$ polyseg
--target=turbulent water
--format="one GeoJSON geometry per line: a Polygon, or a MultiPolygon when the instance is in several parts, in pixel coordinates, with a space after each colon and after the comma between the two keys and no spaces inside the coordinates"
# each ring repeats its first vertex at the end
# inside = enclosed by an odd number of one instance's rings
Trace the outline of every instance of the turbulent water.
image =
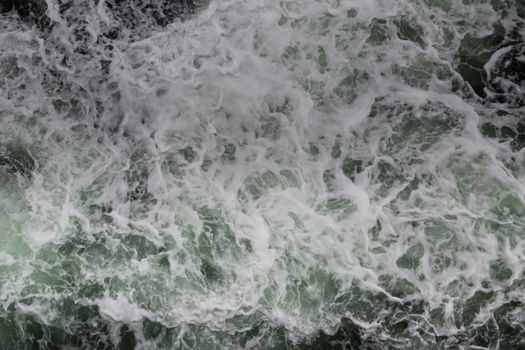
{"type": "Polygon", "coordinates": [[[525,2],[521,0],[223,0],[202,1],[36,0],[31,10],[0,5],[0,103],[0,349],[525,349],[525,2]]]}

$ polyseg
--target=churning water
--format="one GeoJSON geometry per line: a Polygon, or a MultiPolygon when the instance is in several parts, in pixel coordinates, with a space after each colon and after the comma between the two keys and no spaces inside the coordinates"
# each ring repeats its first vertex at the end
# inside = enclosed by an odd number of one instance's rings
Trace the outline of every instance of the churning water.
{"type": "Polygon", "coordinates": [[[1,3],[0,43],[0,349],[525,349],[525,3],[521,0],[271,0],[153,1],[125,0],[25,0],[25,6],[1,3]]]}

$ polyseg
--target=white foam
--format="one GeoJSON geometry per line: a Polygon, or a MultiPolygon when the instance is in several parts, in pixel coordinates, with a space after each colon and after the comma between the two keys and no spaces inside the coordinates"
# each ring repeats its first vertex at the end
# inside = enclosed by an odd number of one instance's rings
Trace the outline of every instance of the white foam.
{"type": "Polygon", "coordinates": [[[99,311],[102,316],[111,320],[116,321],[128,323],[137,322],[141,320],[145,317],[151,314],[151,313],[138,307],[138,306],[130,302],[126,297],[120,295],[116,297],[112,297],[106,296],[98,301],[97,304],[99,308],[99,311]]]}
{"type": "MultiPolygon", "coordinates": [[[[252,325],[233,326],[228,322],[237,316],[251,317],[285,327],[291,340],[299,341],[326,329],[334,329],[343,314],[368,332],[381,332],[382,315],[356,316],[358,310],[329,308],[356,286],[373,299],[399,305],[422,299],[430,309],[443,308],[443,320],[434,326],[438,334],[453,336],[465,330],[456,326],[456,305],[482,288],[483,281],[491,278],[491,263],[501,258],[512,270],[511,283],[523,272],[523,241],[517,233],[503,242],[493,224],[521,229],[522,219],[496,212],[502,200],[516,196],[515,206],[523,206],[525,192],[523,163],[517,164],[519,177],[505,166],[501,157],[522,156],[507,144],[489,140],[478,132],[485,106],[450,90],[450,84],[438,80],[435,70],[429,76],[422,88],[408,85],[409,78],[394,74],[393,63],[407,69],[423,58],[450,68],[460,40],[467,33],[491,31],[496,15],[484,4],[466,6],[454,0],[449,12],[412,1],[251,1],[214,1],[201,14],[183,23],[178,22],[132,42],[114,41],[112,54],[95,41],[111,23],[111,13],[103,1],[95,8],[78,6],[74,12],[85,16],[91,51],[84,56],[75,52],[74,36],[54,1],[49,3],[48,14],[57,24],[38,50],[33,46],[34,32],[1,33],[2,54],[19,54],[20,47],[42,58],[3,89],[36,79],[24,101],[0,101],[9,117],[2,119],[2,136],[11,142],[18,133],[31,140],[40,164],[30,180],[18,180],[29,207],[19,214],[24,220],[18,232],[36,254],[73,239],[79,242],[78,256],[82,277],[115,293],[83,302],[99,306],[100,316],[115,323],[139,324],[145,318],[183,329],[189,324],[205,325],[214,330],[234,332],[252,325]],[[417,18],[426,46],[397,38],[394,15],[417,18]],[[385,43],[376,45],[368,41],[374,19],[385,19],[385,43]],[[423,248],[416,267],[408,268],[399,261],[419,242],[423,248]],[[400,298],[384,278],[410,283],[415,292],[400,298]],[[465,287],[453,297],[448,288],[455,281],[464,279],[465,287]],[[74,98],[80,107],[60,113],[60,102],[68,103],[74,98]],[[352,176],[344,166],[352,158],[361,169],[352,176]],[[100,58],[111,61],[109,73],[101,73],[100,58]],[[454,31],[453,43],[446,44],[444,30],[454,31]],[[452,24],[463,18],[472,28],[452,24]],[[56,82],[48,69],[60,71],[56,82]],[[449,266],[436,266],[451,256],[449,266]],[[406,189],[413,182],[418,182],[417,188],[406,189]],[[340,142],[339,156],[333,149],[340,142]]],[[[0,256],[0,266],[13,265],[19,257],[6,253],[0,256]]],[[[22,312],[41,314],[46,321],[53,319],[23,305],[22,312]]],[[[488,72],[504,49],[485,65],[488,72]]]]}

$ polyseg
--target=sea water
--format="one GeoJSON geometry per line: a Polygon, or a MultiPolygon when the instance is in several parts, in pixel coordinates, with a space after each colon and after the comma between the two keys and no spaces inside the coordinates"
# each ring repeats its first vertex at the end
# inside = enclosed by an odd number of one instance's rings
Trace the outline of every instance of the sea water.
{"type": "Polygon", "coordinates": [[[174,5],[168,1],[46,0],[36,21],[10,10],[0,16],[0,349],[525,349],[525,60],[524,49],[525,2],[518,0],[213,0],[174,5]]]}

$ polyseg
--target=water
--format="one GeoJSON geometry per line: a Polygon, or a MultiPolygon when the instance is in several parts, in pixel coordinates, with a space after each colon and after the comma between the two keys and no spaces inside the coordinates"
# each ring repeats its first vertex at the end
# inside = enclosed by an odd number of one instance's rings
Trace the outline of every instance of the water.
{"type": "Polygon", "coordinates": [[[0,349],[525,349],[525,166],[524,29],[525,3],[518,0],[226,0],[173,5],[168,2],[72,1],[45,0],[33,12],[47,15],[20,17],[15,10],[0,15],[0,43],[0,349]]]}

